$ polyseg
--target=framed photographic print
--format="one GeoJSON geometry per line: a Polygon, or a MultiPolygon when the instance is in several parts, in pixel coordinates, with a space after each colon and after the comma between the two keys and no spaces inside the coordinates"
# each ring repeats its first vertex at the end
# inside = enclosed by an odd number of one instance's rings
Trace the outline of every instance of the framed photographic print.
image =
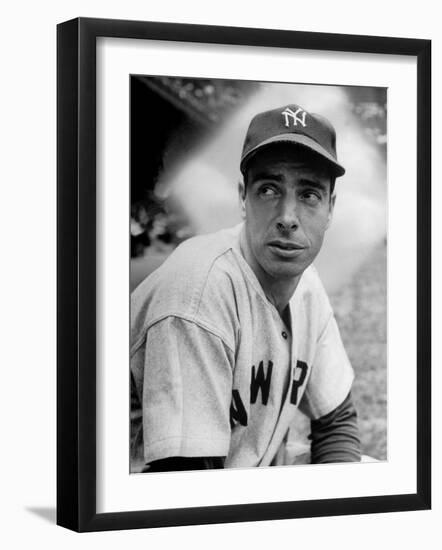
{"type": "Polygon", "coordinates": [[[78,531],[90,531],[428,509],[431,503],[430,188],[430,42],[425,40],[79,18],[58,25],[58,249],[57,524],[78,531]]]}

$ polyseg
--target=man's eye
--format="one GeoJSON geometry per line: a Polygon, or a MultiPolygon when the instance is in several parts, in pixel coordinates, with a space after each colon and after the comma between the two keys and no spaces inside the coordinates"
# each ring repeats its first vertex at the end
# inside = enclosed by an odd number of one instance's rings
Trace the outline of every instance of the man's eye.
{"type": "Polygon", "coordinates": [[[273,186],[267,185],[262,185],[264,186],[260,187],[259,192],[260,195],[266,197],[273,197],[277,195],[277,191],[273,186]]]}
{"type": "Polygon", "coordinates": [[[310,191],[302,193],[302,198],[307,204],[311,205],[315,205],[319,203],[321,199],[321,197],[318,193],[310,191]]]}

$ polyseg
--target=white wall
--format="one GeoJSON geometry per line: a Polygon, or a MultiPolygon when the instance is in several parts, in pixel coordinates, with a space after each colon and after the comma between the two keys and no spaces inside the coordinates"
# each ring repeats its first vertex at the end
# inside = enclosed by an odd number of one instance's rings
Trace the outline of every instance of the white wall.
{"type": "MultiPolygon", "coordinates": [[[[346,0],[301,2],[274,0],[270,3],[227,1],[214,2],[166,0],[155,2],[81,0],[54,3],[43,1],[6,3],[2,10],[1,54],[2,82],[0,87],[1,171],[1,264],[0,305],[2,326],[0,404],[2,413],[0,466],[1,543],[4,548],[25,548],[42,544],[47,548],[93,548],[98,544],[113,548],[132,545],[159,548],[176,545],[181,548],[240,548],[246,545],[259,548],[272,546],[354,549],[422,546],[434,548],[441,535],[438,523],[442,520],[441,483],[441,406],[439,396],[434,395],[434,511],[427,512],[299,520],[80,535],[55,527],[53,518],[55,502],[55,101],[55,24],[77,16],[149,20],[426,38],[433,39],[433,151],[441,151],[441,108],[437,98],[442,97],[442,42],[437,3],[427,0],[386,4],[385,0],[371,0],[364,4],[346,0]]],[[[441,254],[437,249],[442,228],[437,205],[441,204],[441,155],[434,155],[434,281],[440,280],[441,254]]],[[[440,328],[441,290],[434,284],[434,340],[440,328]]],[[[433,388],[441,388],[441,375],[438,366],[441,359],[441,345],[435,341],[433,388]]]]}

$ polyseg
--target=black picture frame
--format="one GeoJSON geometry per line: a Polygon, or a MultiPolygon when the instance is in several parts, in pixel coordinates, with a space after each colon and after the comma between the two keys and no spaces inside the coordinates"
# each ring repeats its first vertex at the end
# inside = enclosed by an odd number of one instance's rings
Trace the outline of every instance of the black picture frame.
{"type": "Polygon", "coordinates": [[[57,347],[57,524],[78,532],[281,519],[430,509],[431,503],[431,235],[431,40],[349,35],[136,21],[79,18],[57,25],[57,177],[58,185],[57,208],[57,308],[58,324],[57,347]],[[417,237],[417,453],[417,493],[369,497],[234,505],[108,513],[96,513],[96,292],[97,221],[96,210],[96,41],[97,37],[109,37],[174,41],[362,53],[392,54],[416,57],[417,63],[417,237]]]}

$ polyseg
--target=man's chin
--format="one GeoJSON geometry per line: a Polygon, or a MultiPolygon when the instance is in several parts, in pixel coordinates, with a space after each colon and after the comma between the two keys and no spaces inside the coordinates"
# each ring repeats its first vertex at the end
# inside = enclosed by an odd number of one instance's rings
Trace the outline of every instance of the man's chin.
{"type": "Polygon", "coordinates": [[[290,263],[279,262],[275,265],[272,265],[267,271],[273,278],[278,279],[283,279],[292,280],[300,277],[306,268],[303,266],[290,264],[290,263]]]}

